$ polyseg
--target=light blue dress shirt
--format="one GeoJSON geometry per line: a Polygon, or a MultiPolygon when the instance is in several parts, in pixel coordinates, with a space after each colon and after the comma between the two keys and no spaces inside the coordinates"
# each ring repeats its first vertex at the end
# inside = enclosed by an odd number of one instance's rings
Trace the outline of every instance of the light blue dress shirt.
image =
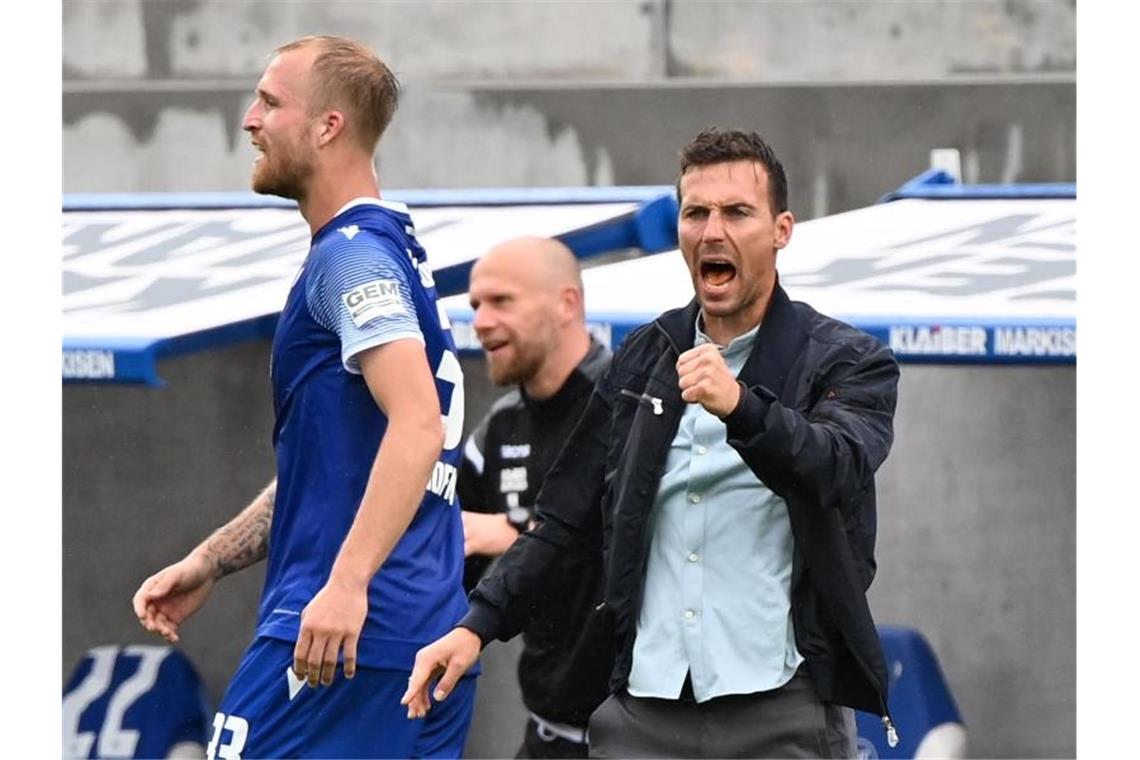
{"type": "MultiPolygon", "coordinates": [[[[723,695],[752,693],[777,688],[791,679],[803,659],[796,648],[789,604],[793,540],[786,504],[757,478],[727,441],[725,424],[698,404],[688,404],[670,449],[650,520],[651,539],[643,599],[637,626],[628,691],[636,697],[678,698],[687,672],[691,672],[693,691],[698,703],[723,695]]],[[[758,326],[720,350],[730,371],[738,376],[752,348],[758,326]]],[[[713,342],[702,331],[698,315],[695,345],[713,342]]]]}

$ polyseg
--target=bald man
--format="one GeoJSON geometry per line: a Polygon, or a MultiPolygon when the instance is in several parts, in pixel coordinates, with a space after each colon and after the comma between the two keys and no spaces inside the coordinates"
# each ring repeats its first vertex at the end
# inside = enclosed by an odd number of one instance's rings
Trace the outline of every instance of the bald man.
{"type": "MultiPolygon", "coordinates": [[[[495,403],[467,439],[458,482],[468,559],[464,584],[471,589],[494,557],[503,553],[532,522],[535,501],[543,480],[586,404],[596,380],[609,364],[611,352],[590,337],[585,326],[582,283],[576,257],[561,241],[544,238],[519,238],[496,246],[474,264],[468,294],[474,314],[474,328],[484,350],[491,379],[497,386],[517,386],[495,403]]],[[[596,635],[595,607],[601,602],[601,556],[584,556],[576,558],[552,578],[538,601],[541,612],[524,634],[524,649],[518,665],[523,700],[530,714],[518,757],[540,758],[587,757],[585,730],[590,714],[608,695],[606,684],[612,664],[608,634],[596,635]]]]}

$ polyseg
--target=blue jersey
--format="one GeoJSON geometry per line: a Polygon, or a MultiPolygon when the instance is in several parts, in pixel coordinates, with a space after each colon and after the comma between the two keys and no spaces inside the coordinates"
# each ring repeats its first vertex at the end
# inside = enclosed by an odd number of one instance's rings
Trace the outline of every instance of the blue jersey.
{"type": "Polygon", "coordinates": [[[181,651],[165,646],[98,646],[88,651],[72,672],[64,691],[63,704],[64,758],[165,758],[176,746],[188,743],[196,745],[199,756],[206,745],[209,709],[200,677],[188,658],[181,651]]]}
{"type": "Polygon", "coordinates": [[[354,520],[388,422],[360,375],[358,356],[363,351],[398,339],[421,340],[434,376],[446,432],[444,448],[413,520],[369,585],[369,609],[358,646],[358,661],[363,667],[411,669],[416,650],[449,631],[467,610],[462,586],[463,532],[455,490],[464,404],[462,375],[446,315],[440,309],[425,251],[415,239],[412,221],[404,205],[365,198],[349,204],[315,234],[309,253],[288,296],[273,341],[271,372],[276,420],[274,435],[278,482],[270,537],[266,580],[259,611],[257,634],[295,642],[302,610],[326,582],[338,552],[354,520]]]}

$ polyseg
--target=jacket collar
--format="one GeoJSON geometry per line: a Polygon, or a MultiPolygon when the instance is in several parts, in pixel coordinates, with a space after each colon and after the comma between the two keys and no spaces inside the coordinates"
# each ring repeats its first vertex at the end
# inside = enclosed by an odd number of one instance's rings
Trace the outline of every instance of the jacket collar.
{"type": "MultiPolygon", "coordinates": [[[[778,397],[782,396],[789,368],[801,353],[807,336],[807,327],[802,316],[779,283],[778,276],[766,314],[754,339],[753,348],[738,377],[748,386],[763,385],[778,397]]],[[[687,306],[664,313],[655,321],[680,353],[693,347],[695,339],[695,322],[700,306],[695,296],[687,306]]]]}
{"type": "Polygon", "coordinates": [[[665,312],[656,319],[657,326],[664,332],[679,354],[693,347],[695,340],[695,327],[697,315],[701,307],[695,296],[687,306],[665,312]]]}

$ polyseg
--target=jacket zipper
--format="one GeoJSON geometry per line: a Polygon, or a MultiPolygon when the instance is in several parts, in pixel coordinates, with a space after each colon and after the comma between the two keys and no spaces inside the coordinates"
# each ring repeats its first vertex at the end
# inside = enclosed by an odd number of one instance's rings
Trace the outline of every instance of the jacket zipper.
{"type": "MultiPolygon", "coordinates": [[[[887,739],[888,746],[892,748],[896,747],[899,743],[899,734],[890,717],[889,710],[882,693],[876,689],[880,702],[883,713],[880,719],[881,724],[887,739]]],[[[870,683],[874,683],[874,678],[872,677],[870,669],[859,655],[852,650],[856,660],[863,670],[870,683]]]]}
{"type": "MultiPolygon", "coordinates": [[[[876,688],[876,692],[882,712],[880,722],[887,740],[888,746],[892,748],[896,747],[900,741],[898,732],[890,717],[888,707],[881,691],[876,688]]],[[[875,682],[870,669],[859,654],[851,650],[857,663],[870,683],[874,684],[875,682]]],[[[793,625],[798,625],[800,616],[796,615],[793,620],[793,625]]]]}
{"type": "MultiPolygon", "coordinates": [[[[635,618],[639,614],[643,600],[647,561],[651,539],[651,533],[646,529],[642,538],[641,556],[638,567],[638,576],[640,580],[635,595],[632,599],[632,606],[635,618]]],[[[625,389],[620,389],[623,395],[634,399],[640,404],[648,403],[652,408],[654,416],[659,416],[664,413],[663,400],[643,392],[639,394],[625,389]]],[[[672,338],[659,322],[655,321],[654,326],[663,336],[672,349],[675,356],[679,356],[680,352],[672,338]]],[[[632,638],[627,646],[632,658],[632,638]]],[[[627,666],[624,678],[627,683],[629,672],[627,666]]],[[[660,482],[661,473],[657,472],[656,481],[660,482]]],[[[624,652],[615,654],[615,656],[624,657],[624,652]]],[[[664,468],[664,459],[660,466],[664,468]]]]}
{"type": "Polygon", "coordinates": [[[624,388],[620,389],[621,394],[634,399],[639,403],[648,404],[652,409],[653,415],[658,416],[663,414],[663,400],[643,392],[639,394],[624,388]]]}
{"type": "Polygon", "coordinates": [[[885,714],[881,718],[881,722],[887,738],[888,747],[895,748],[899,743],[899,738],[898,733],[889,716],[885,714]]]}

